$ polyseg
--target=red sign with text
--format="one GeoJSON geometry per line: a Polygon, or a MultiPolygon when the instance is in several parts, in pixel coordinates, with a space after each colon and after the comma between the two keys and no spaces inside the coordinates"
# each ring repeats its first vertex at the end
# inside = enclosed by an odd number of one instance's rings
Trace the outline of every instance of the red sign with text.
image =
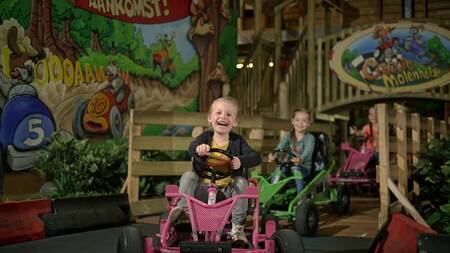
{"type": "Polygon", "coordinates": [[[82,8],[93,13],[105,16],[127,22],[134,23],[151,24],[164,23],[181,19],[189,16],[189,7],[191,0],[75,0],[73,4],[77,7],[82,8]]]}

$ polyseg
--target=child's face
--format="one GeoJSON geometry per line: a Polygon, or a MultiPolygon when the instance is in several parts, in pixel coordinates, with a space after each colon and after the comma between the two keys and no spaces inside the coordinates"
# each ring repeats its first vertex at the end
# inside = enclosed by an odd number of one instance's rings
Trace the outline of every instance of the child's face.
{"type": "Polygon", "coordinates": [[[307,128],[311,125],[310,124],[309,114],[305,112],[297,112],[293,118],[291,120],[292,125],[293,125],[296,132],[306,132],[307,128]]]}
{"type": "Polygon", "coordinates": [[[212,106],[210,115],[208,116],[208,120],[213,129],[215,133],[224,134],[229,133],[232,129],[232,128],[237,126],[237,112],[238,110],[235,105],[230,102],[226,101],[216,101],[212,106]]]}

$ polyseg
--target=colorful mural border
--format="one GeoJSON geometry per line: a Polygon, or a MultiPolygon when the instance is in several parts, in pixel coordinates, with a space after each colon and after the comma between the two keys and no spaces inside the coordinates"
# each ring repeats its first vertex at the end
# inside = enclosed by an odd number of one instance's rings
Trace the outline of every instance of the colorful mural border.
{"type": "Polygon", "coordinates": [[[428,23],[404,22],[377,24],[368,29],[356,32],[335,45],[329,64],[340,80],[360,89],[384,93],[418,92],[448,84],[450,80],[450,31],[436,25],[428,23]],[[435,52],[437,47],[440,52],[435,52]]]}

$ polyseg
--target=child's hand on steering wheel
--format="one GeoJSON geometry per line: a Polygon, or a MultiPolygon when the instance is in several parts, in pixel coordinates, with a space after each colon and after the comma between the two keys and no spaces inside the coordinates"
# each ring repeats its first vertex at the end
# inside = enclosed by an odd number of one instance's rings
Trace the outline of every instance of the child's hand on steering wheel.
{"type": "Polygon", "coordinates": [[[293,157],[292,159],[291,157],[291,162],[292,162],[296,165],[298,165],[302,163],[303,161],[304,160],[300,157],[293,157]]]}
{"type": "Polygon", "coordinates": [[[269,153],[268,158],[268,162],[272,162],[276,159],[276,155],[273,153],[269,153]]]}
{"type": "Polygon", "coordinates": [[[196,147],[196,153],[200,156],[209,156],[210,154],[210,146],[206,144],[201,144],[196,147]]]}
{"type": "Polygon", "coordinates": [[[231,161],[231,166],[233,170],[238,170],[241,166],[241,162],[239,158],[235,156],[234,156],[232,160],[231,161]]]}

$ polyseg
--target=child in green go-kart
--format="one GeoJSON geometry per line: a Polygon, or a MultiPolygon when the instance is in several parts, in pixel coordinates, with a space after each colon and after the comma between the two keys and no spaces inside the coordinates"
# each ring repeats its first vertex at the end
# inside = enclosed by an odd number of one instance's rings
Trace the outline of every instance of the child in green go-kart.
{"type": "Polygon", "coordinates": [[[273,153],[268,154],[268,162],[276,161],[277,166],[274,172],[267,178],[254,171],[251,176],[259,181],[260,193],[260,204],[266,212],[274,215],[279,219],[287,219],[295,222],[297,232],[301,235],[310,236],[315,234],[318,228],[319,217],[316,205],[330,204],[333,210],[340,215],[348,211],[350,200],[350,194],[347,187],[343,185],[329,185],[328,176],[336,170],[333,162],[327,164],[326,136],[322,133],[309,133],[310,121],[310,115],[306,110],[298,109],[293,112],[291,120],[294,129],[281,138],[273,153]]]}

